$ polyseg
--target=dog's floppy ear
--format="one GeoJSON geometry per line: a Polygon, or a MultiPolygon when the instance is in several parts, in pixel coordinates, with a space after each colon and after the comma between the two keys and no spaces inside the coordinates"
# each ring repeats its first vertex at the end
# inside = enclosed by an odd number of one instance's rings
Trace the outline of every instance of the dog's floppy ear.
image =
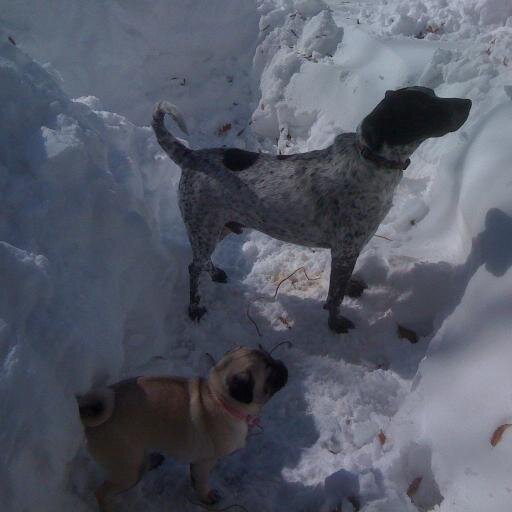
{"type": "Polygon", "coordinates": [[[232,376],[227,383],[230,396],[236,400],[243,403],[251,403],[253,399],[254,380],[252,374],[249,372],[246,371],[239,373],[232,376]]]}
{"type": "Polygon", "coordinates": [[[395,91],[391,90],[387,90],[385,93],[385,98],[388,99],[392,97],[395,93],[395,91]]]}

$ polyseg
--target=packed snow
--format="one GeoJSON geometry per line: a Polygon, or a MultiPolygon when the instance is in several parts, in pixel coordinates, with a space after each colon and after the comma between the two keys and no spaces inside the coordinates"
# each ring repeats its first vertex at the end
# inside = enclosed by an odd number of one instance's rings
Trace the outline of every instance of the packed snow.
{"type": "MultiPolygon", "coordinates": [[[[490,442],[497,428],[512,423],[512,271],[512,3],[508,0],[252,0],[119,2],[55,0],[45,2],[0,0],[0,404],[0,486],[2,511],[96,511],[93,491],[103,475],[86,450],[75,398],[95,386],[142,374],[207,375],[207,352],[218,358],[235,344],[272,346],[289,339],[294,346],[278,348],[291,373],[289,383],[265,408],[263,433],[249,437],[247,448],[221,461],[212,479],[225,498],[219,508],[238,503],[250,512],[285,511],[444,512],[509,512],[512,501],[512,429],[490,442]],[[201,280],[208,313],[198,325],[187,318],[189,245],[175,198],[180,171],[160,149],[148,124],[153,103],[164,98],[177,104],[187,122],[190,147],[232,146],[275,153],[292,153],[327,147],[339,132],[352,131],[388,90],[414,84],[435,88],[437,95],[471,98],[474,108],[461,131],[424,143],[414,155],[396,194],[393,208],[359,258],[356,271],[370,285],[360,299],[345,299],[342,313],[355,321],[356,329],[343,336],[330,332],[322,305],[327,293],[330,261],[328,252],[283,243],[256,232],[226,238],[213,257],[231,278],[227,286],[201,280]]],[[[133,489],[116,498],[116,511],[197,511],[185,467],[169,459],[133,489]]]]}

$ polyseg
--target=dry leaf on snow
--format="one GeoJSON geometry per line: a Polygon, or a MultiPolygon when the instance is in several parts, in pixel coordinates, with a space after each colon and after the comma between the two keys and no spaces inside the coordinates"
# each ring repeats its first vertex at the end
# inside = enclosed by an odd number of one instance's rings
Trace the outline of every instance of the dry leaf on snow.
{"type": "Polygon", "coordinates": [[[289,320],[284,316],[280,316],[279,315],[278,320],[289,329],[293,328],[292,327],[289,320]]]}
{"type": "Polygon", "coordinates": [[[218,128],[217,133],[218,136],[221,136],[226,134],[232,127],[231,123],[225,123],[225,124],[218,128]]]}
{"type": "Polygon", "coordinates": [[[512,424],[503,424],[496,429],[493,434],[490,441],[491,445],[494,447],[500,442],[504,433],[512,424]]]}
{"type": "Polygon", "coordinates": [[[421,477],[417,477],[412,481],[407,490],[407,497],[408,495],[411,499],[417,492],[422,481],[423,477],[419,476],[421,477]]]}

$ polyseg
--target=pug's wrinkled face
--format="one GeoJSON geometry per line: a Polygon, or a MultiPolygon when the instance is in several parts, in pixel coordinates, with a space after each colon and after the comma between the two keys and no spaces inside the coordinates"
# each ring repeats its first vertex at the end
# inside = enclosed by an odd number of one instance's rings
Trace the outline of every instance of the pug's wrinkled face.
{"type": "Polygon", "coordinates": [[[224,393],[241,404],[248,404],[263,405],[278,391],[285,386],[288,376],[287,368],[282,361],[274,359],[266,351],[251,349],[244,347],[237,347],[224,355],[212,371],[212,375],[222,386],[224,393]]]}

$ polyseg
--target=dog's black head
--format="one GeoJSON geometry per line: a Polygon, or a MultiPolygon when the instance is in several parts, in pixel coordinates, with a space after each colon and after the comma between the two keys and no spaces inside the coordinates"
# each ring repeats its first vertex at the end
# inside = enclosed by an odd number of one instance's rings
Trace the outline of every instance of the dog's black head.
{"type": "Polygon", "coordinates": [[[432,89],[416,86],[386,92],[385,97],[377,106],[363,121],[361,125],[361,133],[366,144],[374,151],[379,151],[385,144],[389,147],[404,146],[425,140],[431,137],[439,137],[459,129],[464,123],[468,117],[472,103],[470,99],[448,98],[438,98],[432,89]]]}

